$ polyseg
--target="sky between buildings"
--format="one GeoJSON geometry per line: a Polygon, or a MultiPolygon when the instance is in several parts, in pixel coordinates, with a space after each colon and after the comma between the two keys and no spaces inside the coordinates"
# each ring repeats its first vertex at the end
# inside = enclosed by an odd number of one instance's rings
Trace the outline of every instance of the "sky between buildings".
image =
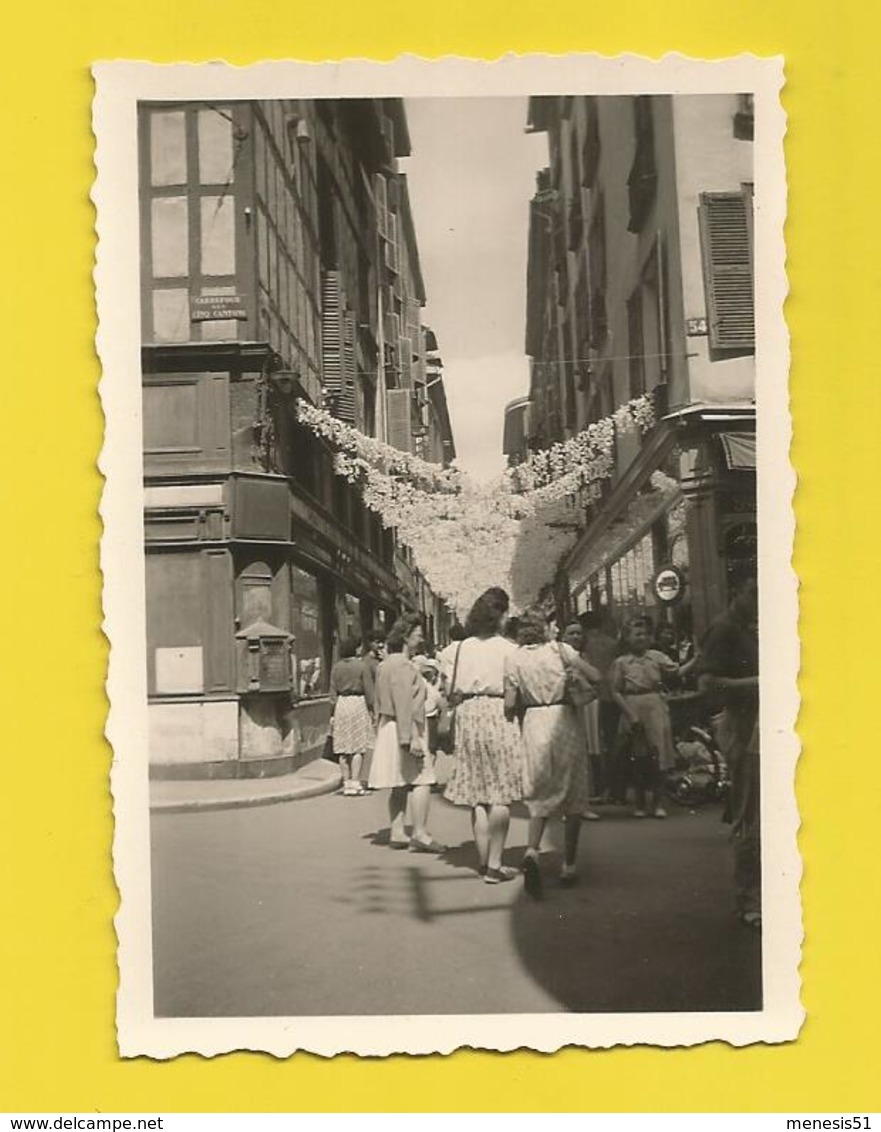
{"type": "Polygon", "coordinates": [[[524,353],[528,203],[535,191],[535,173],[547,163],[546,136],[525,134],[527,100],[523,98],[485,98],[407,99],[406,104],[413,155],[401,163],[408,180],[427,299],[424,320],[437,334],[459,465],[480,479],[492,476],[505,466],[501,451],[504,404],[528,392],[528,364],[524,353]]]}

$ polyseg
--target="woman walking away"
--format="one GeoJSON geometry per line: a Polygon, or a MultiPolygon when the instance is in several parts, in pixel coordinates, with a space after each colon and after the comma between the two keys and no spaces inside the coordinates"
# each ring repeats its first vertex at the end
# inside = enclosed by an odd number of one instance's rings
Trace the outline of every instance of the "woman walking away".
{"type": "Polygon", "coordinates": [[[339,649],[340,658],[331,670],[329,694],[333,707],[331,724],[333,752],[343,774],[343,795],[348,796],[360,796],[367,792],[360,779],[364,755],[372,747],[374,736],[371,720],[373,705],[372,689],[369,685],[363,661],[357,657],[358,641],[352,638],[342,640],[339,649]]]}
{"type": "Polygon", "coordinates": [[[432,839],[427,827],[432,785],[436,782],[432,755],[427,751],[425,732],[425,682],[411,657],[423,641],[421,618],[415,614],[406,614],[395,622],[386,641],[387,657],[379,665],[376,676],[375,706],[378,728],[369,781],[371,789],[389,789],[390,846],[394,849],[409,849],[414,852],[440,853],[446,848],[432,839]],[[412,837],[408,840],[405,830],[405,814],[409,795],[413,825],[412,837]]]}
{"type": "Polygon", "coordinates": [[[666,818],[662,794],[663,772],[674,764],[674,751],[671,722],[668,707],[660,693],[664,674],[676,674],[680,667],[663,652],[650,647],[652,638],[651,623],[646,617],[638,617],[628,622],[623,633],[624,651],[613,663],[610,679],[614,698],[622,712],[619,725],[619,740],[621,751],[628,754],[636,794],[634,816],[644,818],[650,811],[655,818],[666,818]]]}
{"type": "Polygon", "coordinates": [[[563,642],[548,642],[545,615],[540,609],[529,609],[521,616],[518,637],[519,647],[507,660],[505,672],[505,711],[510,720],[522,715],[524,799],[529,811],[528,844],[523,864],[526,891],[537,900],[544,889],[537,856],[548,818],[560,816],[564,819],[564,863],[560,879],[568,886],[576,880],[576,859],[582,817],[589,811],[588,771],[584,736],[577,708],[572,703],[566,686],[578,682],[599,683],[600,673],[563,642]]]}
{"type": "Polygon", "coordinates": [[[518,876],[517,870],[503,867],[502,858],[509,826],[509,804],[522,798],[520,738],[517,726],[506,718],[504,710],[504,679],[505,661],[517,648],[500,634],[508,601],[505,592],[494,589],[481,595],[472,607],[465,626],[467,637],[448,661],[444,671],[445,684],[451,704],[456,705],[454,766],[444,794],[452,804],[471,807],[473,832],[478,854],[478,872],[488,884],[496,884],[518,876]]]}

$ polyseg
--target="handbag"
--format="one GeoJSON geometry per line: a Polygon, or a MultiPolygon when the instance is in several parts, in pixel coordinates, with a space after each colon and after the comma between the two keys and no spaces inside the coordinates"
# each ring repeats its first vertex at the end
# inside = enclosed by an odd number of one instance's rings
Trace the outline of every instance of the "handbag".
{"type": "Polygon", "coordinates": [[[575,707],[585,707],[592,703],[597,697],[597,693],[590,681],[568,661],[562,648],[558,642],[557,647],[564,669],[564,701],[575,707]]]}
{"type": "Polygon", "coordinates": [[[444,753],[452,754],[455,747],[455,716],[457,704],[455,697],[455,686],[459,657],[463,641],[460,642],[455,657],[450,689],[446,698],[446,702],[439,711],[437,725],[437,748],[444,753]]]}

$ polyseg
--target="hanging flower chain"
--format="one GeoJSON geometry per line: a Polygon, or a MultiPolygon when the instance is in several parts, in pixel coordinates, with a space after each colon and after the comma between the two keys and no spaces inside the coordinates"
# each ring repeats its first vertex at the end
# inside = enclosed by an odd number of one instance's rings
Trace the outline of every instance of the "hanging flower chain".
{"type": "Polygon", "coordinates": [[[508,469],[490,483],[476,483],[455,467],[442,468],[366,435],[302,399],[296,403],[299,422],[334,446],[334,473],[360,487],[364,504],[379,516],[384,526],[396,528],[400,540],[409,546],[426,581],[461,617],[486,586],[498,584],[508,591],[516,608],[536,600],[542,588],[552,579],[562,557],[574,546],[584,525],[584,507],[598,497],[600,481],[610,478],[615,468],[614,445],[617,434],[647,431],[655,421],[652,398],[646,396],[633,400],[569,440],[532,454],[523,464],[508,469]]]}

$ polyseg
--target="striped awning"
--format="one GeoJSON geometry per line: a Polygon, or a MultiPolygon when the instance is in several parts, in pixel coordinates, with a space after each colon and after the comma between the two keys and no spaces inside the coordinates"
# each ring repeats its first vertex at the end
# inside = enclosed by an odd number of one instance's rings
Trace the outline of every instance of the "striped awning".
{"type": "Polygon", "coordinates": [[[756,438],[755,433],[731,432],[720,434],[727,465],[732,470],[756,470],[756,438]]]}

